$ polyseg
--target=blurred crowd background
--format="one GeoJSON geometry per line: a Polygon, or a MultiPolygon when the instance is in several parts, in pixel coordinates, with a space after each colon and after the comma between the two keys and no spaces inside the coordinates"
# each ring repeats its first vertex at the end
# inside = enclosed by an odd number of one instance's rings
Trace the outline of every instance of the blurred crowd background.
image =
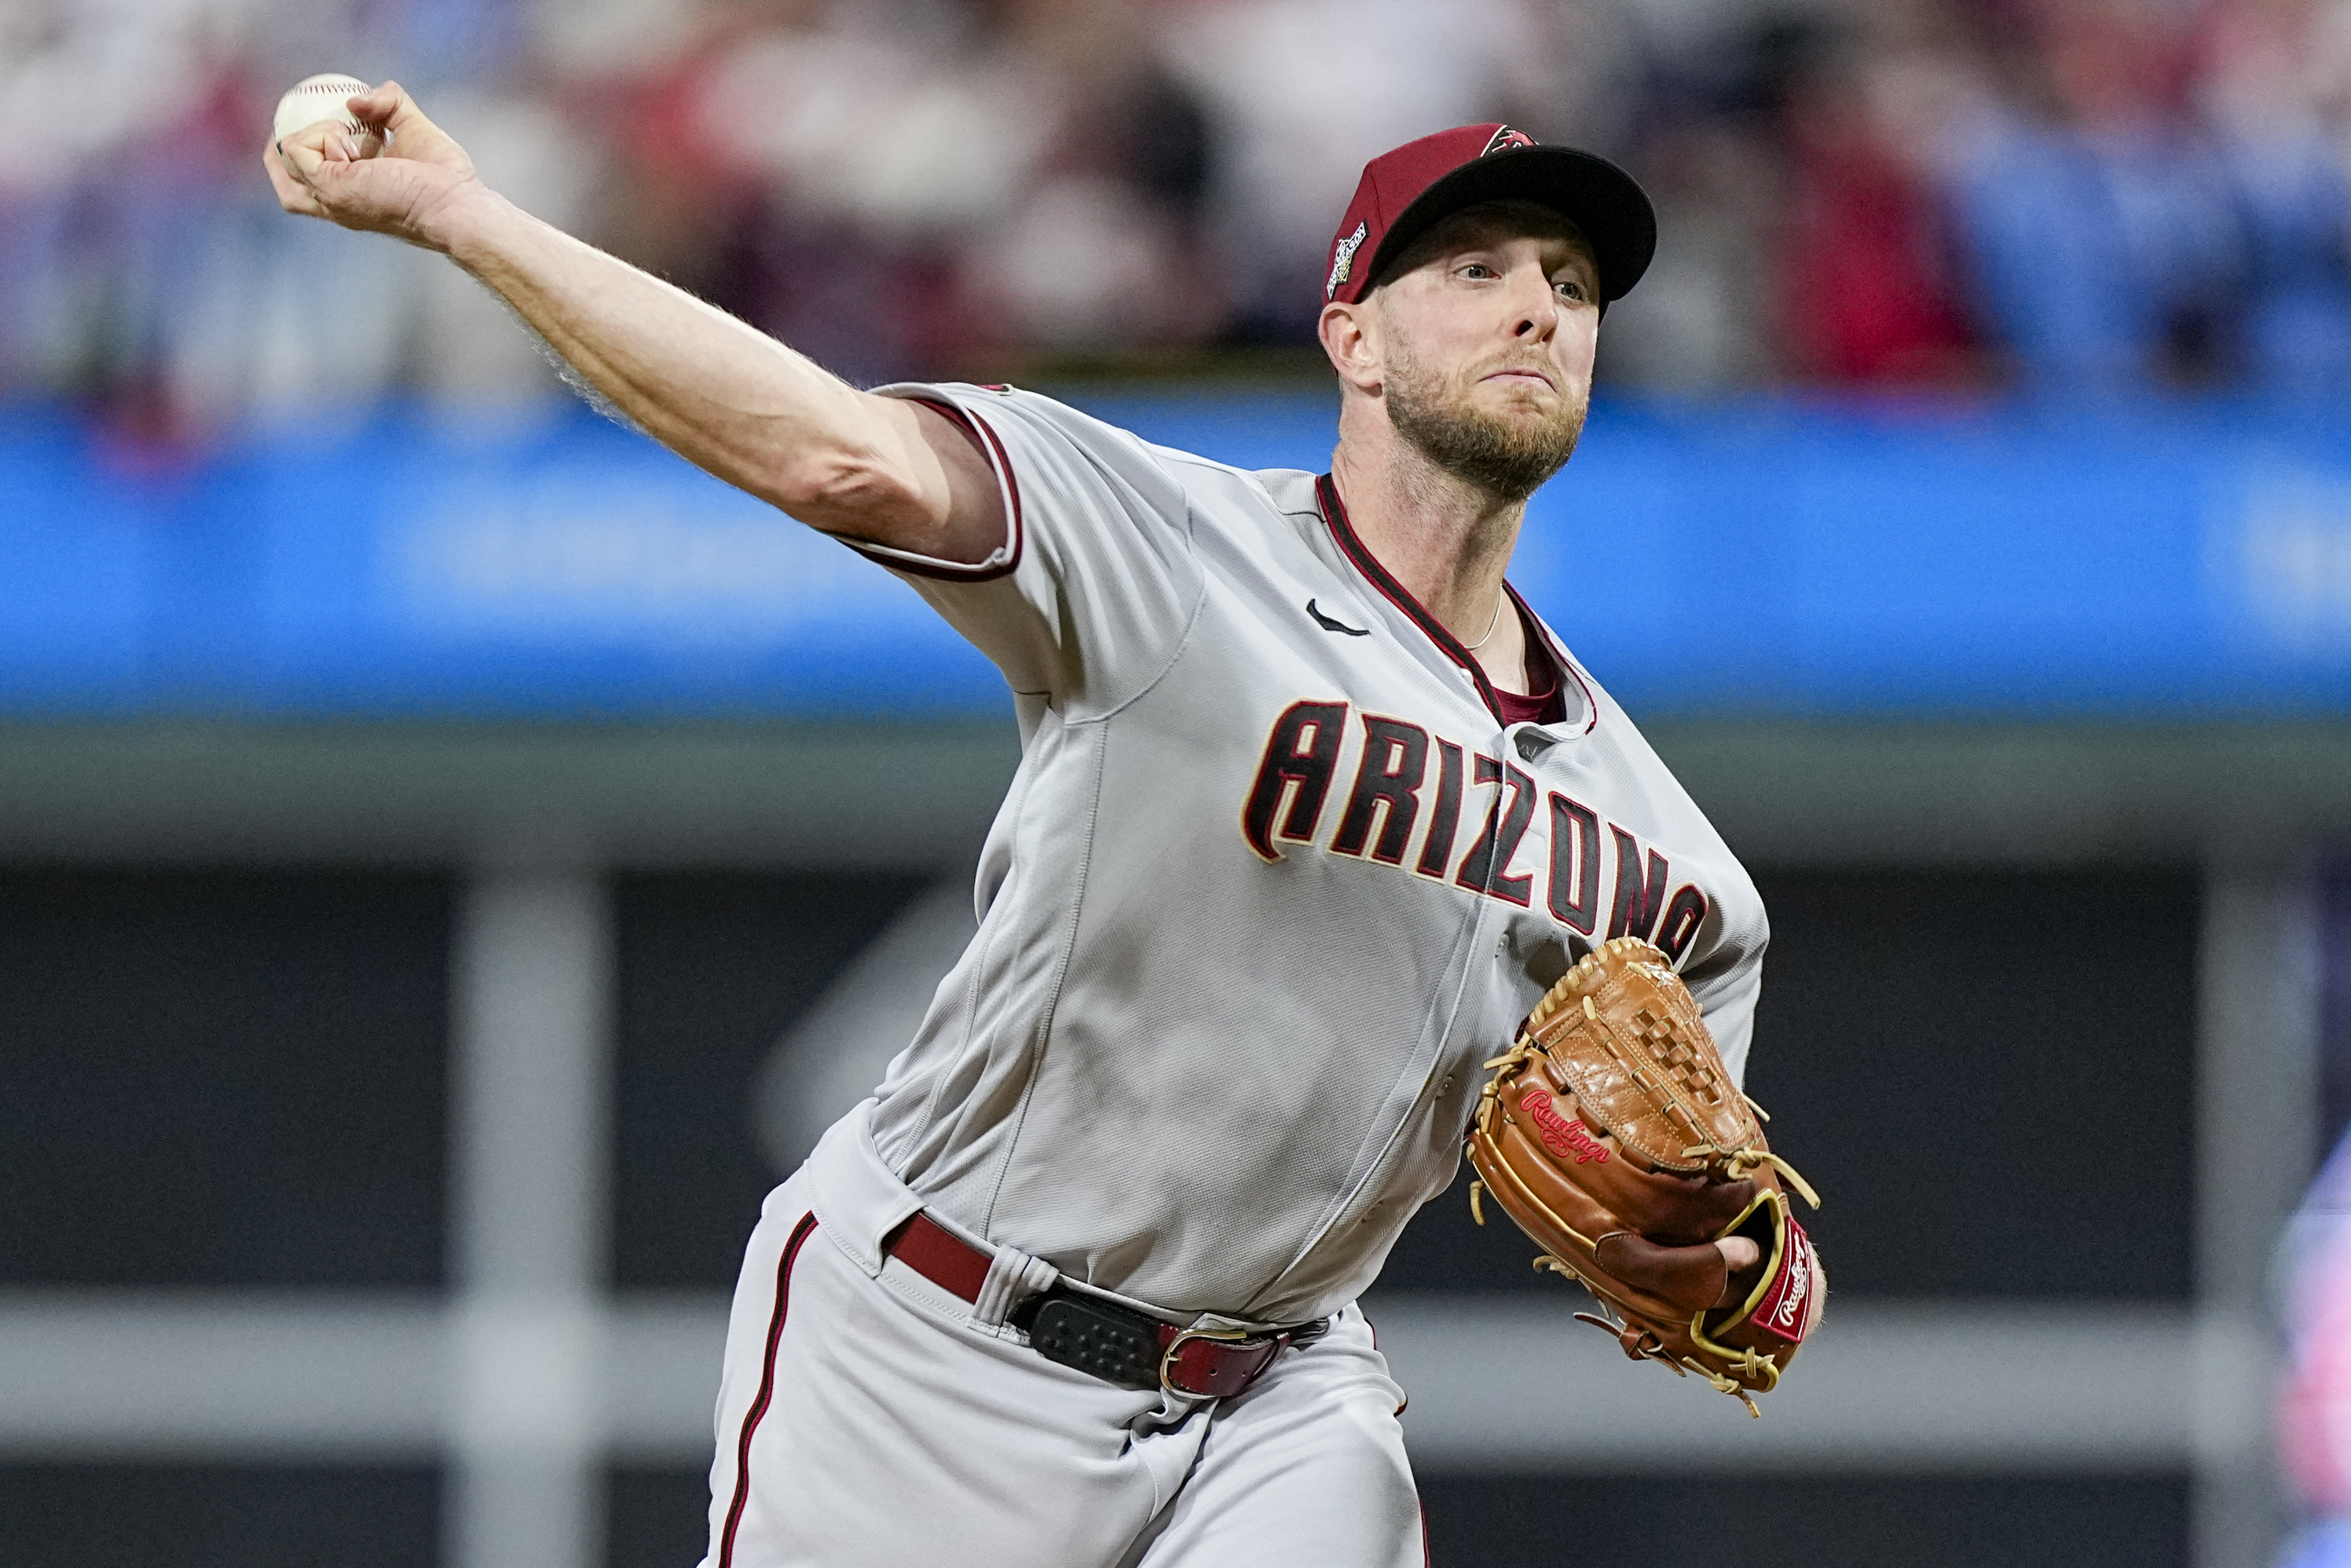
{"type": "Polygon", "coordinates": [[[2325,388],[2351,371],[2351,5],[2342,0],[592,0],[564,5],[503,0],[0,0],[0,394],[68,393],[163,435],[402,392],[489,402],[546,396],[554,384],[520,333],[484,329],[498,308],[456,274],[278,214],[256,162],[276,94],[319,68],[400,78],[518,203],[726,307],[858,381],[1083,363],[1307,358],[1330,228],[1367,155],[1434,128],[1491,118],[1621,159],[1648,183],[1664,218],[1657,267],[1611,319],[1602,371],[1611,382],[1690,392],[1776,383],[2084,390],[2325,388]]]}

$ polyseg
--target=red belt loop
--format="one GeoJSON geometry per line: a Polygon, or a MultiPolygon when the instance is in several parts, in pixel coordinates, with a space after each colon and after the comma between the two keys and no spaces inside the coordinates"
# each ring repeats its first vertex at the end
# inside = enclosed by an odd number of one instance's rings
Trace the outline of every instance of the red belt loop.
{"type": "Polygon", "coordinates": [[[887,1238],[883,1249],[927,1279],[967,1301],[976,1304],[991,1264],[987,1255],[960,1240],[919,1210],[887,1238]]]}

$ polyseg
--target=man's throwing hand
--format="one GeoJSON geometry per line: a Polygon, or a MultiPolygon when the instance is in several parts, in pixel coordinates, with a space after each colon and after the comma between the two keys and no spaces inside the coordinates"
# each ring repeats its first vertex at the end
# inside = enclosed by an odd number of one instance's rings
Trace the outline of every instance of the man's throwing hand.
{"type": "Polygon", "coordinates": [[[346,228],[386,234],[425,248],[445,251],[447,218],[455,208],[485,193],[470,160],[459,145],[427,118],[398,83],[389,81],[347,100],[351,116],[359,122],[388,134],[389,144],[379,157],[362,158],[345,127],[327,119],[264,147],[263,162],[282,206],[290,213],[326,219],[346,228]]]}

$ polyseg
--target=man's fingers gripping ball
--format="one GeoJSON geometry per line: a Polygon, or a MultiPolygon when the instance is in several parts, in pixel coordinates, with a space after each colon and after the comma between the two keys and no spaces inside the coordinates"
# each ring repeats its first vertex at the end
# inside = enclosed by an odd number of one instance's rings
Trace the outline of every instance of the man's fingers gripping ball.
{"type": "Polygon", "coordinates": [[[324,73],[308,77],[286,92],[278,101],[273,120],[272,142],[282,160],[287,156],[287,139],[319,125],[328,128],[316,144],[324,155],[338,155],[353,161],[379,156],[389,143],[389,132],[379,123],[360,119],[351,109],[352,99],[371,99],[373,90],[360,78],[340,73],[324,73]]]}
{"type": "Polygon", "coordinates": [[[395,81],[371,88],[355,77],[331,73],[308,78],[281,98],[262,162],[282,206],[288,212],[326,219],[347,228],[384,233],[429,248],[440,248],[440,225],[457,201],[479,187],[471,161],[458,144],[428,119],[395,81]]]}

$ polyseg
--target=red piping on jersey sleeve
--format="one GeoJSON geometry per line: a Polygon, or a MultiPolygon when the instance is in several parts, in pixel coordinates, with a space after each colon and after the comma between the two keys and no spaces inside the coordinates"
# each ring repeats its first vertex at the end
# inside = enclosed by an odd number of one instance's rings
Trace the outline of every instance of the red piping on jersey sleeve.
{"type": "Polygon", "coordinates": [[[1018,570],[1023,549],[1022,505],[1017,476],[1002,442],[986,421],[950,402],[933,398],[909,398],[951,420],[981,452],[1002,484],[1008,506],[1008,559],[999,564],[957,564],[847,538],[839,540],[859,554],[890,570],[935,580],[972,583],[994,580],[1018,570]]]}

